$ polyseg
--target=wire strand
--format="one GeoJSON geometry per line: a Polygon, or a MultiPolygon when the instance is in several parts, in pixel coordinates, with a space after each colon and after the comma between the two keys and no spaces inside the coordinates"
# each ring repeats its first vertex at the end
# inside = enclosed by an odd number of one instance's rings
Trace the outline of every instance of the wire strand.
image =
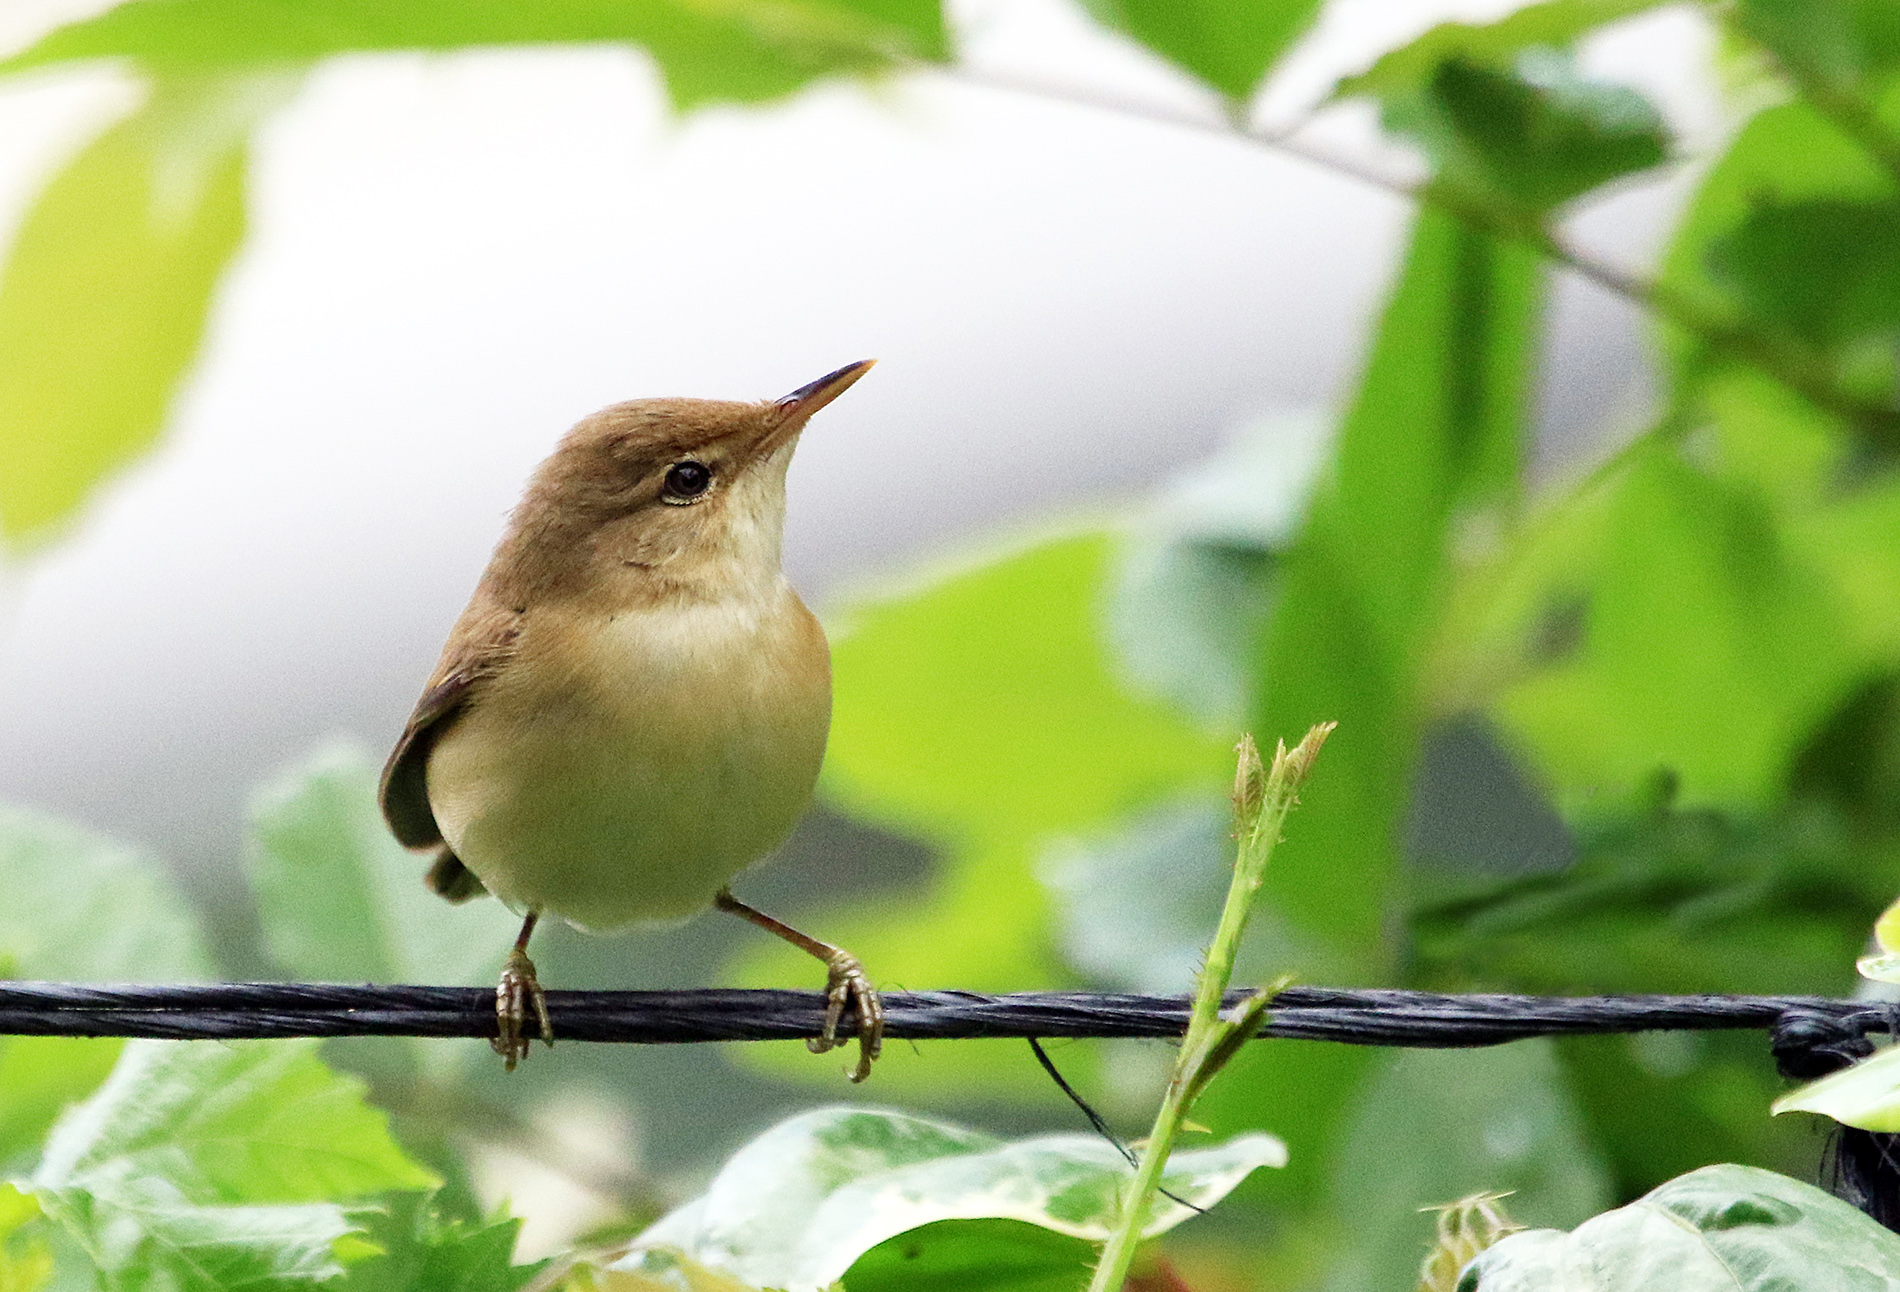
{"type": "MultiPolygon", "coordinates": [[[[495,1034],[494,991],[488,988],[263,983],[154,986],[15,982],[0,984],[0,1034],[220,1039],[363,1035],[488,1038],[495,1034]]],[[[1278,994],[1261,1036],[1366,1045],[1444,1048],[1487,1046],[1530,1037],[1674,1030],[1770,1030],[1791,1010],[1827,1019],[1851,1032],[1892,1031],[1894,1013],[1876,1003],[1793,996],[1628,996],[1550,997],[1492,994],[1451,995],[1401,990],[1350,990],[1296,985],[1278,994]]],[[[817,991],[712,989],[685,991],[549,991],[548,1000],[558,1039],[571,1041],[664,1044],[808,1038],[821,1030],[826,998],[817,991]]],[[[948,990],[887,994],[885,1036],[900,1039],[1103,1037],[1179,1038],[1188,1023],[1190,997],[1074,992],[990,994],[948,990]]],[[[1250,994],[1235,990],[1228,999],[1235,1004],[1250,994]]]]}

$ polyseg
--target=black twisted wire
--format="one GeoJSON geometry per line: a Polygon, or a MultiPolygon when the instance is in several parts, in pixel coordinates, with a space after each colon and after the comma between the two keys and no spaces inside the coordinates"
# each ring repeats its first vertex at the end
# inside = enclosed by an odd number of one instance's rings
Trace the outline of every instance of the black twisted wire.
{"type": "MultiPolygon", "coordinates": [[[[485,988],[270,983],[146,986],[0,982],[0,1034],[218,1039],[391,1035],[483,1038],[495,1033],[494,992],[485,988]]],[[[1450,995],[1390,989],[1354,990],[1299,986],[1280,991],[1261,1035],[1366,1045],[1441,1048],[1486,1046],[1530,1037],[1672,1030],[1773,1030],[1784,1017],[1826,1020],[1836,1031],[1854,1034],[1895,1029],[1893,1010],[1874,1003],[1787,996],[1654,995],[1565,997],[1489,994],[1450,995]]],[[[712,989],[684,991],[549,991],[548,998],[557,1038],[574,1041],[662,1044],[805,1038],[821,1029],[823,995],[808,991],[712,989]]],[[[886,994],[886,1036],[893,1039],[1108,1037],[1179,1037],[1186,1028],[1189,997],[1072,992],[985,994],[951,990],[886,994]]]]}

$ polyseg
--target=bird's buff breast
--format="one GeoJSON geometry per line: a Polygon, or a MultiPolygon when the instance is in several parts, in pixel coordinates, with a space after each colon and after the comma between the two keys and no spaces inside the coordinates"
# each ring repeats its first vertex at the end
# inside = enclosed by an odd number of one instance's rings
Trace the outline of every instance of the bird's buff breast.
{"type": "Polygon", "coordinates": [[[822,759],[830,711],[829,659],[822,631],[788,586],[763,604],[717,603],[638,613],[554,616],[524,624],[514,658],[436,743],[428,765],[429,800],[448,843],[491,891],[517,910],[541,909],[593,930],[681,919],[703,908],[731,877],[781,843],[808,805],[822,759]]]}

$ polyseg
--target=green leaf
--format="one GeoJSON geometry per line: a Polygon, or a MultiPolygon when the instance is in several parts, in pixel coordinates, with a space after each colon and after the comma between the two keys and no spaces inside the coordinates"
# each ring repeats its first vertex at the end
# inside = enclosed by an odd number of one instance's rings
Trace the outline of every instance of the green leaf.
{"type": "Polygon", "coordinates": [[[1229,879],[1222,869],[1232,851],[1232,809],[1224,800],[1211,797],[1162,806],[1097,839],[1068,841],[1051,850],[1039,871],[1055,898],[1055,913],[1065,958],[1099,988],[1161,994],[1190,992],[1211,930],[1217,923],[1229,879]]]}
{"type": "Polygon", "coordinates": [[[1542,1292],[1557,1285],[1574,1292],[1704,1292],[1780,1292],[1784,1289],[1868,1292],[1900,1288],[1900,1239],[1861,1212],[1809,1185],[1752,1167],[1718,1164],[1665,1183],[1635,1203],[1594,1218],[1568,1234],[1548,1229],[1509,1235],[1470,1264],[1459,1284],[1461,1292],[1542,1292]]]}
{"type": "Polygon", "coordinates": [[[1636,90],[1581,80],[1569,56],[1552,51],[1528,51],[1509,72],[1462,59],[1442,63],[1428,86],[1428,116],[1408,120],[1402,113],[1394,124],[1419,136],[1439,161],[1439,182],[1505,195],[1535,212],[1555,208],[1611,180],[1654,167],[1666,159],[1668,140],[1660,115],[1636,90]]]}
{"type": "Polygon", "coordinates": [[[844,1275],[843,1284],[851,1292],[1071,1292],[1083,1285],[1099,1250],[1096,1244],[1025,1223],[1006,1220],[962,1220],[926,1225],[885,1241],[862,1255],[844,1275]]]}
{"type": "Polygon", "coordinates": [[[1771,198],[1757,204],[1738,228],[1709,246],[1708,269],[1753,313],[1776,322],[1803,339],[1824,345],[1900,329],[1900,201],[1852,201],[1833,199],[1783,204],[1771,198]]]}
{"type": "Polygon", "coordinates": [[[47,1133],[67,1107],[91,1093],[109,1075],[124,1045],[115,1038],[14,1037],[0,1038],[0,1169],[31,1170],[47,1133]]]}
{"type": "Polygon", "coordinates": [[[50,1281],[54,1274],[54,1256],[40,1220],[41,1212],[38,1202],[11,1183],[0,1184],[0,1292],[36,1292],[50,1281]]]}
{"type": "Polygon", "coordinates": [[[1541,281],[1534,257],[1471,232],[1441,213],[1421,212],[1402,276],[1385,312],[1357,398],[1342,426],[1335,460],[1316,492],[1305,530],[1285,561],[1280,596],[1257,657],[1260,699],[1251,728],[1264,739],[1301,733],[1318,721],[1340,722],[1265,882],[1268,900],[1296,933],[1332,946],[1336,962],[1284,966],[1301,974],[1386,979],[1387,913],[1396,867],[1394,847],[1423,727],[1419,680],[1460,532],[1507,516],[1516,503],[1529,373],[1541,311],[1541,281]]]}
{"type": "Polygon", "coordinates": [[[329,1070],[316,1056],[316,1040],[293,1039],[243,1043],[142,1042],[130,1043],[111,1077],[95,1096],[63,1119],[50,1141],[34,1184],[49,1188],[115,1188],[135,1177],[164,1181],[195,1206],[352,1199],[380,1191],[430,1188],[440,1182],[405,1156],[388,1134],[385,1114],[364,1102],[362,1083],[329,1070]]]}
{"type": "Polygon", "coordinates": [[[252,123],[286,96],[295,79],[276,69],[264,75],[161,78],[143,107],[107,130],[55,176],[25,217],[0,276],[0,500],[0,542],[19,544],[52,534],[109,475],[154,445],[179,382],[198,347],[220,275],[243,235],[246,132],[252,123]]]}
{"type": "Polygon", "coordinates": [[[1,72],[81,59],[128,58],[159,68],[257,67],[302,62],[342,53],[382,50],[449,50],[477,46],[565,43],[631,42],[653,54],[676,104],[683,107],[716,100],[758,101],[783,96],[824,75],[874,73],[914,59],[941,60],[949,53],[938,0],[741,0],[713,5],[686,0],[543,0],[527,5],[508,0],[418,0],[393,6],[378,0],[131,0],[94,17],[58,28],[30,49],[0,64],[1,72]]]}
{"type": "MultiPolygon", "coordinates": [[[[1752,117],[1709,171],[1679,221],[1658,277],[1664,289],[1701,302],[1706,309],[1796,333],[1850,335],[1833,322],[1830,301],[1812,299],[1801,282],[1771,282],[1770,276],[1782,270],[1825,274],[1833,288],[1854,277],[1853,266],[1840,264],[1840,241],[1856,210],[1885,208],[1895,201],[1894,180],[1854,140],[1803,102],[1771,106],[1752,117]]],[[[1679,374],[1692,392],[1701,373],[1733,363],[1710,352],[1708,344],[1665,327],[1679,374]]],[[[1878,230],[1866,250],[1877,269],[1894,239],[1889,230],[1878,230]]]]}
{"type": "Polygon", "coordinates": [[[336,1285],[342,1292],[518,1292],[547,1267],[545,1261],[516,1266],[511,1259],[522,1222],[510,1218],[475,1225],[441,1218],[432,1195],[417,1193],[392,1194],[380,1208],[356,1215],[364,1227],[363,1238],[380,1250],[376,1254],[349,1266],[347,1277],[336,1285]]]}
{"type": "Polygon", "coordinates": [[[1546,0],[1522,7],[1495,22],[1483,24],[1455,22],[1438,24],[1410,43],[1381,56],[1368,71],[1342,80],[1334,92],[1335,97],[1363,95],[1385,100],[1421,93],[1441,66],[1450,61],[1461,60],[1496,67],[1509,67],[1523,52],[1533,49],[1568,49],[1594,30],[1662,6],[1670,0],[1546,0]]]}
{"type": "MultiPolygon", "coordinates": [[[[175,891],[166,873],[152,860],[79,828],[21,809],[0,807],[0,879],[13,899],[0,909],[0,960],[9,976],[33,979],[103,982],[175,981],[206,978],[209,963],[194,915],[175,891]]],[[[48,1128],[66,1105],[85,1096],[103,1080],[122,1049],[119,1040],[45,1037],[0,1037],[0,1163],[28,1167],[48,1128]]]]}
{"type": "Polygon", "coordinates": [[[496,901],[451,905],[428,891],[423,881],[424,860],[396,843],[381,819],[376,800],[377,772],[365,754],[352,747],[333,747],[269,783],[253,800],[249,858],[266,942],[273,956],[297,977],[330,982],[397,982],[484,985],[492,982],[519,921],[496,901]]]}
{"type": "Polygon", "coordinates": [[[1091,13],[1104,23],[1127,33],[1157,54],[1237,102],[1248,98],[1291,45],[1310,27],[1320,8],[1319,0],[1083,0],[1091,13]]]}
{"type": "MultiPolygon", "coordinates": [[[[625,1265],[638,1270],[643,1249],[669,1249],[755,1285],[793,1292],[814,1292],[843,1277],[863,1255],[894,1237],[947,1221],[1015,1221],[1078,1239],[1099,1241],[1108,1235],[1131,1170],[1114,1147],[1098,1137],[1066,1134],[1008,1143],[976,1131],[884,1110],[839,1107],[815,1110],[782,1122],[731,1157],[702,1197],[664,1218],[640,1236],[625,1265]]],[[[1173,1156],[1163,1181],[1166,1190],[1201,1209],[1211,1206],[1254,1170],[1284,1163],[1284,1148],[1270,1136],[1254,1135],[1173,1156]]],[[[1195,1213],[1182,1203],[1164,1198],[1154,1209],[1145,1235],[1164,1233],[1195,1213]]],[[[975,1235],[952,1243],[937,1234],[930,1242],[946,1259],[980,1241],[975,1235]]],[[[877,1262],[889,1269],[889,1252],[877,1262]]]]}
{"type": "Polygon", "coordinates": [[[72,1233],[98,1267],[107,1289],[165,1286],[181,1289],[296,1288],[333,1277],[342,1271],[335,1247],[354,1227],[337,1202],[387,1190],[431,1188],[440,1182],[403,1155],[388,1134],[384,1115],[363,1103],[361,1083],[333,1074],[315,1057],[316,1041],[281,1040],[235,1044],[132,1042],[103,1088],[60,1120],[32,1185],[44,1209],[72,1233]]]}
{"type": "MultiPolygon", "coordinates": [[[[1224,785],[1232,773],[1227,739],[1203,734],[1167,705],[1130,696],[1120,684],[1097,627],[1114,546],[1109,534],[1094,531],[1046,539],[989,561],[927,578],[918,589],[854,608],[834,638],[835,707],[823,788],[832,802],[866,821],[938,845],[945,858],[931,891],[895,904],[886,897],[793,920],[857,954],[878,982],[951,983],[977,991],[1051,987],[1068,979],[1045,942],[1047,908],[1034,877],[1034,863],[1051,840],[1180,795],[1184,789],[1224,785]]],[[[879,1071],[886,1089],[929,1087],[967,1095],[973,1072],[1043,1098],[1048,1085],[1020,1045],[1008,1043],[994,1066],[977,1063],[983,1043],[959,1042],[959,1066],[917,1063],[902,1049],[887,1052],[879,1071]]],[[[744,980],[763,985],[810,984],[817,969],[810,958],[760,938],[739,969],[744,980]]],[[[781,1056],[752,1048],[747,1059],[772,1064],[774,1072],[830,1081],[836,1070],[788,1047],[781,1056]]]]}
{"type": "Polygon", "coordinates": [[[1665,808],[1587,829],[1578,861],[1560,872],[1468,881],[1465,892],[1422,893],[1412,921],[1423,968],[1447,981],[1484,981],[1531,993],[1614,992],[1833,994],[1849,987],[1851,963],[1896,879],[1886,843],[1863,839],[1849,822],[1810,803],[1768,819],[1665,808]]]}
{"type": "Polygon", "coordinates": [[[1435,162],[1436,183],[1459,193],[1460,200],[1507,208],[1508,219],[1521,220],[1561,205],[1608,181],[1658,165],[1667,156],[1668,140],[1660,114],[1634,89],[1580,79],[1568,47],[1595,27],[1656,6],[1636,0],[1557,0],[1527,8],[1491,25],[1441,24],[1408,46],[1388,54],[1364,74],[1341,81],[1335,96],[1367,95],[1380,100],[1386,127],[1415,140],[1435,162]]]}
{"type": "Polygon", "coordinates": [[[1736,28],[1771,51],[1777,61],[1800,81],[1830,90],[1871,96],[1878,93],[1882,77],[1900,68],[1900,12],[1884,0],[1738,0],[1727,13],[1736,28]]]}
{"type": "Polygon", "coordinates": [[[611,1270],[587,1268],[585,1281],[577,1280],[571,1285],[572,1292],[759,1292],[748,1284],[699,1264],[675,1252],[650,1250],[638,1254],[636,1260],[622,1260],[611,1270]]]}
{"type": "Polygon", "coordinates": [[[1427,1209],[1482,1191],[1508,1192],[1513,1218],[1535,1224],[1576,1225],[1612,1201],[1610,1179],[1592,1149],[1550,1042],[1531,1041],[1480,1050],[1417,1050],[1398,1053],[1368,1086],[1355,1109],[1337,1161],[1338,1209],[1353,1237],[1329,1281],[1332,1288],[1405,1288],[1414,1280],[1422,1257],[1431,1245],[1436,1221],[1427,1209]]]}
{"type": "Polygon", "coordinates": [[[10,976],[69,981],[156,982],[206,978],[208,963],[195,917],[179,898],[164,871],[151,859],[85,830],[24,809],[0,806],[0,873],[10,899],[0,906],[0,952],[10,976]]]}
{"type": "Polygon", "coordinates": [[[1846,1125],[1866,1130],[1890,1133],[1900,1129],[1900,1048],[1890,1047],[1784,1095],[1772,1104],[1774,1114],[1800,1110],[1827,1116],[1846,1125]]]}
{"type": "MultiPolygon", "coordinates": [[[[1271,937],[1297,954],[1274,967],[1308,979],[1342,984],[1393,981],[1390,937],[1398,864],[1395,847],[1408,798],[1424,722],[1421,676],[1459,537],[1493,525],[1516,506],[1529,372],[1541,310],[1541,280],[1534,257],[1470,232],[1442,213],[1420,213],[1402,275],[1383,315],[1357,397],[1341,425],[1334,460],[1316,490],[1305,528],[1283,563],[1277,601],[1256,657],[1258,700],[1250,728],[1264,739],[1297,735],[1321,720],[1340,723],[1266,874],[1259,914],[1271,937]]],[[[1263,1126],[1287,1137],[1293,1165],[1248,1191],[1310,1209],[1322,1200],[1335,1137],[1372,1058],[1350,1048],[1277,1042],[1243,1050],[1198,1106],[1196,1116],[1225,1134],[1263,1126]]]]}
{"type": "Polygon", "coordinates": [[[1517,587],[1498,593],[1492,605],[1514,625],[1520,674],[1498,693],[1495,714],[1519,751],[1526,753],[1567,809],[1607,813],[1662,772],[1672,778],[1685,805],[1742,808],[1776,801],[1794,745],[1842,701],[1862,670],[1844,626],[1845,610],[1824,577],[1792,550],[1769,503],[1748,487],[1719,478],[1668,445],[1648,444],[1573,498],[1521,554],[1517,587]]]}

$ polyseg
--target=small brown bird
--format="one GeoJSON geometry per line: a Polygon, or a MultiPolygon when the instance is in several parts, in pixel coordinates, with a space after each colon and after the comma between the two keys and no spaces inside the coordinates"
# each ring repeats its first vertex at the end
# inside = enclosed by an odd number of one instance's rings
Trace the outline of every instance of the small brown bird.
{"type": "Polygon", "coordinates": [[[451,902],[491,892],[525,918],[497,988],[498,1049],[510,1070],[528,1053],[527,1012],[551,1046],[554,1028],[526,945],[541,914],[555,914],[591,932],[681,920],[710,905],[742,916],[826,962],[829,1010],[813,1051],[832,1049],[846,1008],[854,1010],[860,1054],[851,1079],[863,1081],[880,1048],[881,1001],[858,960],[736,900],[727,885],[736,873],[776,849],[808,806],[823,758],[830,716],[830,653],[821,627],[782,574],[780,557],[787,467],[806,422],[872,367],[867,360],[841,368],[777,401],[754,403],[658,398],[612,405],[577,424],[535,473],[384,770],[379,797],[386,822],[403,845],[436,853],[426,882],[451,902]]]}

